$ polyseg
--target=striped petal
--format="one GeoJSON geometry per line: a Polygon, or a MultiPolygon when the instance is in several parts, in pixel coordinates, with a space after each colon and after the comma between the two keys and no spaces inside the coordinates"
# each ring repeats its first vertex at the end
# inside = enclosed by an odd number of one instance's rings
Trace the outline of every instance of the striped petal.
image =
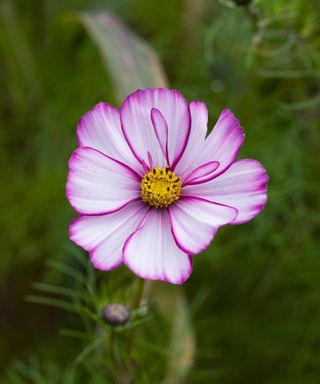
{"type": "Polygon", "coordinates": [[[172,234],[169,217],[166,210],[158,209],[151,209],[146,218],[134,234],[131,235],[125,244],[123,252],[125,264],[136,274],[143,278],[151,280],[161,280],[176,284],[182,284],[190,275],[192,271],[192,265],[190,256],[181,250],[176,244],[172,234]]]}
{"type": "Polygon", "coordinates": [[[124,244],[127,239],[137,228],[140,223],[146,215],[148,210],[145,205],[138,201],[130,203],[119,211],[107,215],[91,216],[81,216],[73,221],[70,226],[69,234],[71,240],[86,250],[90,252],[90,258],[96,269],[107,270],[116,268],[122,261],[122,249],[124,244]]]}
{"type": "Polygon", "coordinates": [[[120,114],[118,110],[112,106],[104,102],[100,102],[91,110],[84,115],[80,120],[77,127],[77,135],[79,146],[91,147],[115,159],[127,164],[141,174],[143,174],[143,169],[141,165],[133,155],[124,137],[121,129],[120,114]]]}
{"type": "Polygon", "coordinates": [[[249,159],[244,159],[234,163],[227,171],[216,178],[208,182],[202,184],[186,186],[183,190],[183,194],[201,197],[209,200],[234,207],[239,211],[238,215],[232,224],[240,224],[249,221],[259,213],[265,206],[267,199],[267,186],[268,176],[263,166],[258,161],[249,159]]]}
{"type": "Polygon", "coordinates": [[[235,117],[232,112],[227,109],[225,109],[221,114],[217,122],[212,131],[198,151],[197,155],[194,158],[192,164],[193,168],[189,167],[189,172],[193,172],[193,169],[208,163],[216,161],[219,162],[219,167],[207,177],[201,181],[204,182],[214,178],[221,174],[234,162],[244,140],[244,134],[239,122],[235,117]]]}
{"type": "Polygon", "coordinates": [[[116,160],[111,158],[92,148],[86,147],[81,147],[74,151],[69,161],[69,171],[66,189],[67,198],[74,209],[81,214],[100,214],[113,212],[123,207],[131,201],[140,197],[140,177],[132,169],[116,160]]]}
{"type": "Polygon", "coordinates": [[[236,209],[228,206],[215,203],[200,198],[192,197],[184,197],[170,207],[169,212],[173,235],[179,247],[185,252],[189,254],[195,254],[199,253],[208,247],[218,228],[223,225],[230,223],[236,218],[238,213],[236,209]]]}
{"type": "Polygon", "coordinates": [[[149,152],[152,157],[153,166],[158,167],[164,167],[168,164],[163,152],[163,143],[167,139],[158,135],[167,135],[168,155],[171,168],[173,169],[181,157],[187,144],[190,131],[190,113],[188,104],[181,94],[177,91],[158,88],[159,89],[149,89],[139,90],[128,96],[123,105],[120,112],[123,132],[133,153],[140,162],[146,164],[150,163],[149,152]],[[156,133],[152,122],[151,113],[154,108],[161,112],[161,122],[158,115],[156,133]]]}

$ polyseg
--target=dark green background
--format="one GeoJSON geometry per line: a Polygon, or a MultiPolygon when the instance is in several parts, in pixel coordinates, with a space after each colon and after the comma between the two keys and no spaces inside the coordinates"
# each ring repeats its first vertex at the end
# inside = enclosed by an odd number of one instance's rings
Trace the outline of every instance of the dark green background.
{"type": "MultiPolygon", "coordinates": [[[[64,192],[67,172],[67,161],[76,145],[75,128],[79,117],[101,100],[116,104],[116,92],[96,46],[83,27],[69,18],[69,10],[112,10],[134,31],[154,47],[167,74],[170,86],[182,92],[189,101],[196,99],[205,101],[209,110],[209,127],[213,126],[222,109],[228,106],[240,120],[247,136],[239,158],[251,157],[260,160],[270,176],[269,200],[263,212],[254,220],[241,226],[231,226],[221,229],[209,249],[194,259],[194,272],[184,287],[190,306],[198,296],[200,303],[191,320],[196,339],[196,358],[185,382],[191,383],[262,384],[315,384],[320,382],[320,256],[319,247],[320,77],[320,3],[316,0],[254,0],[250,8],[233,6],[233,1],[193,0],[99,0],[0,0],[0,166],[1,179],[0,198],[1,207],[0,230],[1,237],[0,276],[0,371],[4,375],[0,383],[67,383],[67,379],[37,381],[13,374],[17,359],[33,366],[51,361],[57,371],[63,371],[83,346],[82,341],[61,336],[58,331],[65,326],[76,330],[80,323],[78,317],[58,309],[27,302],[24,297],[34,293],[33,281],[54,282],[66,286],[73,284],[65,277],[45,266],[48,258],[73,265],[73,255],[82,253],[68,241],[68,224],[75,215],[67,203],[64,192]]],[[[152,362],[158,359],[156,348],[138,369],[137,383],[161,383],[161,367],[155,369],[152,362]]],[[[151,318],[148,327],[154,327],[150,342],[158,345],[166,331],[151,318]]],[[[126,276],[126,285],[135,279],[133,275],[121,270],[99,275],[99,279],[119,279],[119,274],[126,276]]],[[[93,373],[82,382],[95,382],[93,373]]],[[[81,383],[82,374],[74,382],[81,383]]]]}

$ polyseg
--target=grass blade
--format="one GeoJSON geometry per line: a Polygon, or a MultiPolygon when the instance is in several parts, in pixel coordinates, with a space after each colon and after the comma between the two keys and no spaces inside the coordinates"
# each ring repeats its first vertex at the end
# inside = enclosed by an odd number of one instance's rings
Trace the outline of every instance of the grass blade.
{"type": "Polygon", "coordinates": [[[78,13],[78,17],[85,27],[93,40],[97,45],[106,67],[110,74],[113,81],[116,96],[118,101],[122,102],[127,95],[139,88],[166,86],[167,82],[165,74],[162,68],[158,57],[154,50],[143,40],[132,31],[127,28],[114,14],[104,11],[98,12],[84,12],[78,13]]]}

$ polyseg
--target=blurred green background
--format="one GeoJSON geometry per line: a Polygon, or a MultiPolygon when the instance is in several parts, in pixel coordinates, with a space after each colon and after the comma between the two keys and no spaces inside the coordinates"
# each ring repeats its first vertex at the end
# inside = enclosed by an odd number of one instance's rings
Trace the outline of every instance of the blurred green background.
{"type": "Polygon", "coordinates": [[[254,1],[210,0],[0,0],[0,168],[1,176],[0,339],[0,383],[131,383],[315,384],[320,382],[320,206],[319,202],[320,146],[320,6],[319,0],[258,0],[254,1]],[[117,105],[134,87],[162,85],[167,81],[169,87],[179,90],[190,101],[195,99],[205,101],[209,110],[210,129],[224,107],[230,108],[240,120],[246,132],[246,140],[239,157],[252,157],[262,162],[270,175],[268,204],[256,220],[240,226],[231,226],[221,229],[209,249],[194,259],[194,272],[183,288],[159,284],[155,296],[164,297],[165,305],[155,303],[147,316],[137,312],[133,326],[138,334],[130,376],[120,376],[112,357],[124,359],[122,349],[132,328],[118,332],[114,355],[107,359],[100,351],[103,337],[114,333],[103,328],[96,316],[106,302],[121,301],[129,305],[131,288],[136,289],[136,278],[123,268],[109,273],[94,272],[87,262],[87,255],[68,241],[68,224],[75,215],[65,198],[67,161],[76,145],[75,129],[79,117],[101,100],[117,105]],[[166,300],[174,296],[177,300],[168,305],[166,300]],[[132,52],[135,58],[125,65],[132,52]]]}

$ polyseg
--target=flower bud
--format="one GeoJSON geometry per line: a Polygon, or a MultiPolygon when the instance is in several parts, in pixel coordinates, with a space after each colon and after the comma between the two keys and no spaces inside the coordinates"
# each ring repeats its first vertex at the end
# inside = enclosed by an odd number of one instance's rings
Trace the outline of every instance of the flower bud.
{"type": "Polygon", "coordinates": [[[108,304],[104,307],[102,312],[102,316],[106,323],[116,326],[123,325],[128,321],[130,314],[128,309],[122,304],[112,303],[114,304],[108,304]]]}

